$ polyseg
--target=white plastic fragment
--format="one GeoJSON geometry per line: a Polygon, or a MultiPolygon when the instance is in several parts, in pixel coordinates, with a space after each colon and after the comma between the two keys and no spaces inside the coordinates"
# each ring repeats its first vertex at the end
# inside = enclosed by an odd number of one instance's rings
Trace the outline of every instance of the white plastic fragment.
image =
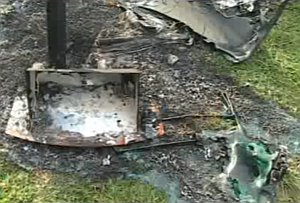
{"type": "Polygon", "coordinates": [[[8,123],[6,129],[6,134],[17,136],[20,134],[25,135],[25,136],[30,135],[30,133],[27,128],[28,124],[27,122],[29,119],[28,99],[27,98],[26,96],[17,96],[14,101],[12,109],[10,114],[10,118],[8,121],[8,123]]]}
{"type": "Polygon", "coordinates": [[[138,18],[137,16],[134,12],[130,10],[126,10],[125,15],[128,20],[132,23],[140,23],[142,26],[151,28],[155,28],[158,33],[162,31],[166,26],[166,24],[164,20],[157,18],[152,15],[139,12],[138,14],[139,16],[138,18]]]}
{"type": "Polygon", "coordinates": [[[111,163],[110,159],[111,161],[111,156],[110,155],[106,155],[108,156],[102,160],[102,165],[105,166],[109,166],[111,163]]]}
{"type": "Polygon", "coordinates": [[[253,11],[254,7],[254,3],[258,0],[219,0],[215,2],[215,4],[219,9],[223,10],[228,8],[232,8],[238,6],[246,6],[248,11],[250,12],[253,11]]]}
{"type": "Polygon", "coordinates": [[[170,54],[168,56],[168,64],[173,65],[179,61],[179,59],[176,55],[170,54]]]}
{"type": "Polygon", "coordinates": [[[32,69],[36,70],[40,70],[45,69],[45,65],[42,63],[35,62],[32,67],[32,69]]]}

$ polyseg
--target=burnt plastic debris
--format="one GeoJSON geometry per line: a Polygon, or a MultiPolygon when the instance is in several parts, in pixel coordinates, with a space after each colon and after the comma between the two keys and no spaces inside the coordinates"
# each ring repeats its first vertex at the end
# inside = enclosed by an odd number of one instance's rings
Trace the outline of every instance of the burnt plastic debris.
{"type": "MultiPolygon", "coordinates": [[[[269,175],[271,172],[273,165],[273,161],[278,157],[278,152],[271,152],[268,147],[263,144],[263,143],[244,140],[240,140],[232,144],[231,164],[228,167],[229,181],[231,182],[233,190],[238,199],[244,202],[251,202],[258,203],[273,202],[273,198],[272,191],[265,191],[265,187],[269,186],[269,175]],[[264,201],[260,200],[264,199],[264,201]]],[[[273,191],[275,194],[275,186],[273,191]]]]}
{"type": "Polygon", "coordinates": [[[231,113],[235,116],[236,122],[239,127],[237,133],[230,138],[230,147],[231,151],[230,158],[230,162],[226,170],[226,176],[231,184],[234,193],[237,198],[243,202],[252,203],[265,203],[267,202],[272,203],[275,201],[276,187],[279,181],[283,176],[287,167],[287,159],[286,150],[282,147],[276,146],[274,150],[274,145],[259,137],[250,136],[246,129],[243,125],[228,95],[224,91],[221,95],[224,104],[231,113]]]}

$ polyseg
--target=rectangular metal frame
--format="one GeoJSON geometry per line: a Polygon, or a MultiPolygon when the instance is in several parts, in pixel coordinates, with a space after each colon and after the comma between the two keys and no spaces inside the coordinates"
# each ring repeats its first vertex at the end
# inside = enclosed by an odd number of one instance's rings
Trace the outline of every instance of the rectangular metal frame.
{"type": "Polygon", "coordinates": [[[10,119],[7,126],[6,133],[9,135],[36,142],[53,145],[67,146],[88,147],[116,146],[125,145],[129,143],[144,141],[144,137],[141,136],[140,129],[140,120],[138,106],[139,101],[138,97],[139,91],[139,77],[140,71],[136,69],[108,69],[104,70],[96,69],[80,69],[76,70],[66,69],[39,69],[31,68],[26,71],[26,73],[28,88],[27,96],[18,97],[13,105],[22,104],[23,107],[27,107],[23,111],[22,116],[16,117],[16,112],[18,115],[18,107],[15,106],[12,111],[10,119]],[[135,100],[134,108],[134,112],[136,115],[136,132],[127,132],[123,133],[118,136],[108,135],[112,140],[104,140],[97,135],[93,136],[83,136],[81,133],[62,130],[61,132],[49,130],[49,126],[45,126],[41,131],[35,129],[38,125],[42,125],[45,123],[40,123],[36,120],[43,119],[36,116],[36,110],[38,99],[41,95],[38,94],[39,85],[38,78],[38,74],[49,74],[47,73],[53,74],[90,74],[94,76],[98,75],[121,74],[121,77],[125,75],[129,75],[133,76],[135,89],[134,96],[135,100]]]}

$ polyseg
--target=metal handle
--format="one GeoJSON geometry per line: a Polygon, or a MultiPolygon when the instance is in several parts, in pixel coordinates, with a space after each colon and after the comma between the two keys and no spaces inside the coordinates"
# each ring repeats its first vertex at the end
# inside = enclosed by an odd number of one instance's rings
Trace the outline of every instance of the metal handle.
{"type": "Polygon", "coordinates": [[[48,44],[48,49],[49,63],[52,68],[65,68],[66,66],[66,4],[65,0],[47,0],[47,22],[48,44]]]}

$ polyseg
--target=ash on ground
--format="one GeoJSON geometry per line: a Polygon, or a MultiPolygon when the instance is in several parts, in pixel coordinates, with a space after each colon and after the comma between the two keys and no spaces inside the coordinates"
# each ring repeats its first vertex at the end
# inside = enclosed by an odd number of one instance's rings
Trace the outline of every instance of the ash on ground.
{"type": "MultiPolygon", "coordinates": [[[[0,62],[1,66],[0,83],[0,109],[2,113],[0,118],[1,142],[2,148],[8,149],[7,158],[26,168],[38,168],[63,172],[77,173],[84,176],[106,178],[123,175],[131,177],[138,173],[161,175],[175,187],[169,187],[170,196],[178,201],[196,202],[234,202],[229,193],[224,193],[213,181],[224,169],[228,163],[228,155],[222,156],[226,142],[218,140],[197,145],[181,146],[137,152],[126,153],[120,156],[112,149],[91,149],[67,148],[31,143],[5,136],[4,132],[13,100],[17,95],[23,93],[25,86],[25,79],[24,70],[31,67],[33,63],[47,61],[47,55],[45,1],[39,0],[26,1],[18,1],[9,14],[0,14],[0,62]],[[105,161],[109,155],[109,164],[105,161]]],[[[96,37],[116,37],[124,35],[141,36],[145,43],[136,51],[131,50],[136,46],[130,47],[129,51],[118,50],[110,57],[115,59],[104,63],[104,67],[124,67],[133,66],[142,70],[140,96],[142,102],[154,102],[167,104],[168,111],[177,114],[222,112],[222,104],[218,95],[220,90],[228,92],[245,122],[256,127],[251,129],[257,133],[266,131],[281,144],[288,145],[292,151],[297,152],[299,143],[296,136],[300,131],[300,123],[272,103],[264,100],[258,96],[248,87],[237,88],[234,78],[218,74],[215,67],[213,50],[207,44],[203,43],[200,37],[196,36],[192,45],[184,40],[169,44],[164,38],[162,43],[155,37],[149,40],[152,30],[145,31],[127,24],[120,15],[124,12],[118,8],[104,6],[102,1],[95,0],[77,1],[73,0],[68,2],[68,66],[74,68],[79,68],[87,66],[94,66],[93,57],[104,57],[105,49],[93,47],[96,37]],[[178,57],[177,63],[168,63],[170,54],[178,57]]],[[[201,126],[202,119],[188,120],[186,125],[166,124],[166,137],[170,140],[184,139],[186,127],[193,130],[192,134],[200,134],[205,126],[201,126]]],[[[163,186],[156,181],[151,181],[156,185],[163,186]]],[[[149,176],[142,176],[149,181],[149,176]]]]}

